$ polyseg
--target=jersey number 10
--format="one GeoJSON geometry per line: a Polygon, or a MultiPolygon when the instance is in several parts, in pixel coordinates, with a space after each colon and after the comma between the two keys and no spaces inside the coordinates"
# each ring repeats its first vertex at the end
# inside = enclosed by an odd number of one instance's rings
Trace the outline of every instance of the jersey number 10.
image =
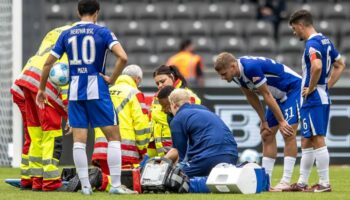
{"type": "Polygon", "coordinates": [[[79,59],[78,56],[78,49],[77,36],[70,37],[68,40],[68,43],[71,44],[72,48],[72,55],[73,59],[71,60],[70,61],[70,65],[71,65],[92,64],[95,60],[96,53],[95,46],[95,41],[93,37],[94,36],[88,35],[83,37],[81,45],[82,46],[78,48],[81,50],[82,59],[79,59]],[[88,50],[89,48],[90,52],[88,54],[88,50]],[[82,62],[83,60],[83,64],[82,62]]]}

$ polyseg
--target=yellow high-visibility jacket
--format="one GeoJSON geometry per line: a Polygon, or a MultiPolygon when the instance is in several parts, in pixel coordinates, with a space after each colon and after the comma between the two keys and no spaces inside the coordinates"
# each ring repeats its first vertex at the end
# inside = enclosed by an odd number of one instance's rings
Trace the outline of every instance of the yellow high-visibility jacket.
{"type": "MultiPolygon", "coordinates": [[[[56,28],[47,33],[42,42],[36,54],[29,59],[24,67],[20,76],[16,79],[15,84],[19,86],[27,88],[34,92],[38,91],[42,69],[49,55],[51,50],[54,46],[59,37],[62,32],[72,27],[71,25],[67,25],[60,27],[56,28]]],[[[54,84],[48,79],[46,86],[46,93],[48,96],[49,104],[56,108],[62,115],[66,117],[66,113],[64,109],[67,104],[63,101],[67,99],[68,85],[59,87],[54,84]]],[[[68,64],[68,59],[65,53],[57,62],[68,64]]]]}
{"type": "MultiPolygon", "coordinates": [[[[52,128],[51,124],[55,124],[62,120],[53,117],[49,117],[45,119],[44,124],[49,124],[51,125],[48,127],[40,126],[40,119],[37,123],[27,124],[27,129],[30,136],[30,145],[28,154],[22,154],[21,173],[21,179],[30,179],[34,177],[38,178],[43,177],[43,190],[50,190],[59,187],[61,184],[60,175],[58,165],[62,149],[60,144],[62,133],[62,128],[52,128]]],[[[11,89],[12,94],[22,94],[24,99],[23,89],[25,88],[34,93],[38,91],[42,69],[50,53],[61,33],[71,27],[70,25],[60,27],[56,28],[47,33],[45,37],[42,41],[38,50],[35,55],[28,60],[22,72],[16,80],[11,89]]],[[[65,106],[64,102],[67,98],[67,93],[68,85],[61,87],[54,85],[49,79],[46,85],[46,93],[48,97],[48,105],[54,108],[62,117],[66,118],[67,114],[65,110],[65,106]]],[[[65,53],[59,61],[68,64],[68,60],[65,53]]]]}
{"type": "MultiPolygon", "coordinates": [[[[114,106],[118,116],[119,126],[121,137],[122,161],[123,165],[130,164],[137,164],[142,160],[142,155],[146,153],[146,148],[147,148],[151,132],[149,124],[148,109],[146,106],[143,93],[139,91],[135,82],[130,76],[122,75],[118,77],[118,78],[114,86],[109,89],[114,106]]],[[[101,130],[99,128],[95,128],[95,143],[92,161],[100,159],[105,160],[107,159],[107,141],[101,130]]]]}
{"type": "MultiPolygon", "coordinates": [[[[152,103],[151,110],[151,121],[153,133],[153,137],[155,145],[156,151],[156,155],[149,155],[150,157],[157,156],[163,156],[169,151],[172,146],[172,143],[171,134],[167,118],[167,114],[162,111],[162,107],[159,103],[158,98],[155,96],[152,103]]],[[[197,95],[188,88],[184,88],[191,93],[191,102],[197,104],[201,104],[201,101],[197,95]]],[[[177,80],[174,85],[175,88],[181,88],[183,83],[179,80],[177,80]]]]}

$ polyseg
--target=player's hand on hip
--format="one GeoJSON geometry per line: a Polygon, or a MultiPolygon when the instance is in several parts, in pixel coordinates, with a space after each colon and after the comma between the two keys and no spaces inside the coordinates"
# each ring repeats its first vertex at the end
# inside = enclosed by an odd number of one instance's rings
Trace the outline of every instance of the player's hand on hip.
{"type": "Polygon", "coordinates": [[[302,91],[302,96],[305,98],[307,98],[307,96],[309,92],[309,88],[308,87],[304,87],[302,91]]]}
{"type": "Polygon", "coordinates": [[[71,128],[67,119],[67,121],[65,125],[64,132],[65,130],[65,135],[69,135],[72,134],[73,131],[72,126],[71,128]]]}
{"type": "Polygon", "coordinates": [[[70,128],[67,124],[65,128],[65,135],[69,135],[73,133],[73,130],[71,126],[70,128]]]}
{"type": "Polygon", "coordinates": [[[47,97],[45,92],[41,90],[38,90],[38,92],[36,98],[36,103],[37,105],[40,109],[44,109],[45,105],[46,100],[47,102],[47,97]]]}
{"type": "Polygon", "coordinates": [[[111,78],[108,76],[101,73],[100,72],[100,77],[101,75],[103,79],[109,84],[111,84],[111,78]]]}
{"type": "Polygon", "coordinates": [[[309,95],[310,94],[317,88],[312,89],[312,92],[308,87],[304,87],[302,91],[302,96],[306,99],[309,95]]]}
{"type": "Polygon", "coordinates": [[[287,137],[292,136],[294,134],[294,130],[285,120],[283,121],[279,124],[280,127],[279,128],[282,134],[287,137]]]}

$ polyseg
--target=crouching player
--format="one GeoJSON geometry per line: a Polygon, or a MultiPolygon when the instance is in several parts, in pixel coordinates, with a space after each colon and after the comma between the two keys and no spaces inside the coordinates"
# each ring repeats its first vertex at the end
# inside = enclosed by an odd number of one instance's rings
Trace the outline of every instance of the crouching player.
{"type": "Polygon", "coordinates": [[[288,188],[295,164],[297,152],[296,137],[296,133],[298,125],[298,108],[300,100],[301,84],[301,77],[295,72],[288,67],[271,59],[262,57],[254,57],[246,56],[236,59],[231,53],[223,52],[218,57],[215,63],[215,69],[221,78],[229,82],[233,81],[240,86],[248,101],[256,111],[261,121],[260,130],[263,146],[263,154],[262,165],[271,178],[272,173],[277,153],[276,134],[279,128],[283,136],[285,142],[284,155],[284,169],[283,176],[280,182],[272,191],[281,191],[288,188]],[[261,94],[268,107],[266,114],[256,93],[261,94]]]}
{"type": "Polygon", "coordinates": [[[164,157],[170,159],[174,162],[180,162],[180,165],[185,173],[188,177],[201,176],[208,176],[212,168],[221,163],[229,163],[235,165],[238,157],[237,150],[237,145],[231,132],[222,120],[216,115],[203,106],[194,104],[191,104],[189,91],[188,93],[185,89],[176,89],[169,95],[170,109],[174,117],[170,123],[170,127],[173,143],[173,148],[164,157]]]}

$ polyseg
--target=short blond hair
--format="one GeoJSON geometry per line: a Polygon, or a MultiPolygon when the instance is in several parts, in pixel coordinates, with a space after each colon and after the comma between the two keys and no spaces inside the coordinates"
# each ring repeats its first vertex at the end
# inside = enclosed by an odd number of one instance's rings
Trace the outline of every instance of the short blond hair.
{"type": "Polygon", "coordinates": [[[178,89],[173,90],[170,94],[168,98],[170,103],[173,104],[180,106],[181,106],[186,103],[190,102],[191,95],[190,94],[187,90],[180,88],[176,88],[178,89]]]}
{"type": "Polygon", "coordinates": [[[223,52],[219,54],[216,59],[214,65],[215,70],[217,70],[217,71],[227,67],[232,63],[238,62],[237,61],[234,55],[230,53],[226,52],[223,52]]]}

